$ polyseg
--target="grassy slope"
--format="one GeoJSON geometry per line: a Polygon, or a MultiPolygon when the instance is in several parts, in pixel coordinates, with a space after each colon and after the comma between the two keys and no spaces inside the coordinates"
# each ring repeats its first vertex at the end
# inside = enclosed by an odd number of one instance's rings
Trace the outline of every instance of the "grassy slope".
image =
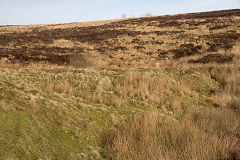
{"type": "Polygon", "coordinates": [[[240,38],[239,24],[240,10],[231,10],[213,12],[167,16],[135,18],[123,20],[55,25],[25,26],[0,26],[0,152],[0,159],[129,159],[166,159],[228,159],[232,157],[240,160],[240,124],[239,120],[240,106],[240,90],[239,86],[240,60],[240,51],[238,42],[240,38]],[[64,66],[41,65],[37,62],[44,63],[63,64],[86,68],[90,67],[107,69],[75,69],[64,66]],[[204,64],[210,62],[218,62],[223,64],[204,64]],[[156,69],[141,69],[141,67],[152,67],[156,69]],[[30,66],[19,66],[18,64],[30,64],[30,66]],[[202,64],[188,64],[189,61],[202,64]]]}
{"type": "MultiPolygon", "coordinates": [[[[125,118],[131,113],[155,111],[171,116],[173,113],[170,108],[166,105],[154,103],[148,99],[143,99],[137,95],[121,97],[114,88],[116,84],[120,82],[119,77],[126,77],[131,74],[126,70],[96,70],[92,69],[80,70],[32,70],[28,69],[14,70],[2,69],[0,72],[0,100],[1,98],[0,107],[0,157],[4,159],[40,159],[69,159],[88,158],[94,156],[98,157],[98,153],[102,151],[101,147],[104,135],[110,126],[125,118]],[[103,104],[107,101],[100,101],[102,94],[112,98],[115,96],[125,99],[122,103],[117,103],[103,104]],[[101,92],[98,98],[91,98],[92,93],[101,92]],[[90,96],[89,97],[83,96],[80,92],[90,96]],[[65,91],[73,90],[71,93],[65,91]],[[56,86],[63,86],[59,88],[56,86]]],[[[161,95],[162,102],[167,104],[174,99],[177,99],[188,106],[203,105],[211,107],[214,106],[205,99],[213,93],[219,91],[220,85],[215,81],[196,73],[191,70],[177,69],[163,69],[159,70],[153,69],[138,69],[130,71],[132,73],[151,74],[150,76],[158,79],[158,85],[163,86],[168,93],[155,93],[161,95]],[[192,83],[191,88],[186,88],[184,92],[178,88],[183,81],[186,83],[192,83]]]]}

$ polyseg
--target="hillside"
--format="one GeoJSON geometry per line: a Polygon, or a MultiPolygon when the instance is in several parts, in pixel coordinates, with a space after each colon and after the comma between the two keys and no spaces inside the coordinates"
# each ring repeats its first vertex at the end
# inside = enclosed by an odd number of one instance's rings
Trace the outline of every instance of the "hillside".
{"type": "Polygon", "coordinates": [[[232,10],[136,18],[91,22],[49,25],[9,26],[0,26],[0,159],[27,160],[39,159],[76,160],[80,159],[109,160],[150,160],[182,160],[191,159],[202,160],[233,159],[240,160],[240,23],[240,9],[232,10]]]}
{"type": "Polygon", "coordinates": [[[57,159],[75,159],[79,156],[89,156],[93,150],[100,152],[101,141],[104,133],[109,125],[118,121],[133,113],[138,112],[160,111],[164,113],[171,115],[170,109],[171,104],[165,108],[161,106],[170,100],[179,103],[183,103],[190,106],[198,104],[213,106],[205,98],[212,94],[212,91],[217,92],[220,87],[218,83],[189,70],[168,69],[158,70],[133,70],[129,71],[123,70],[94,70],[91,69],[87,70],[0,70],[0,79],[1,91],[0,95],[1,101],[0,105],[1,109],[1,146],[0,157],[7,159],[12,158],[33,159],[37,158],[50,159],[55,154],[57,159]],[[130,81],[137,83],[137,79],[144,83],[140,84],[136,84],[138,89],[130,88],[131,84],[125,88],[123,83],[130,81]],[[191,87],[192,91],[187,87],[183,91],[179,83],[189,83],[190,81],[194,84],[191,87]],[[149,93],[145,93],[150,86],[149,93]],[[141,78],[141,74],[146,75],[141,78]],[[161,82],[161,86],[156,85],[161,82]]]}
{"type": "Polygon", "coordinates": [[[64,24],[58,25],[20,26],[4,26],[0,27],[0,57],[5,57],[9,59],[13,62],[27,63],[32,62],[40,62],[44,61],[61,65],[65,64],[80,67],[93,67],[91,66],[101,67],[158,67],[170,60],[177,60],[180,58],[196,55],[203,56],[209,53],[221,50],[230,50],[240,38],[240,27],[239,23],[240,17],[240,10],[229,10],[223,11],[177,15],[168,16],[148,17],[98,22],[64,24]]]}

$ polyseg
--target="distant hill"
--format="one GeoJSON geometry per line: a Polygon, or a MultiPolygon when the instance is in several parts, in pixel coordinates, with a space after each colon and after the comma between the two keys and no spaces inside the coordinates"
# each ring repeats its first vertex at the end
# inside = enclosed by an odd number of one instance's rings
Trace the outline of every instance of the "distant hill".
{"type": "MultiPolygon", "coordinates": [[[[202,57],[210,53],[222,50],[226,51],[232,48],[240,38],[240,8],[233,10],[228,10],[186,14],[160,16],[136,18],[124,19],[107,21],[89,22],[52,25],[13,26],[0,26],[0,58],[5,57],[14,63],[45,62],[62,65],[72,65],[78,67],[90,67],[94,66],[99,67],[156,67],[172,60],[177,61],[183,57],[189,57],[196,55],[202,57]]],[[[188,61],[197,63],[198,61],[190,59],[188,61]]]]}

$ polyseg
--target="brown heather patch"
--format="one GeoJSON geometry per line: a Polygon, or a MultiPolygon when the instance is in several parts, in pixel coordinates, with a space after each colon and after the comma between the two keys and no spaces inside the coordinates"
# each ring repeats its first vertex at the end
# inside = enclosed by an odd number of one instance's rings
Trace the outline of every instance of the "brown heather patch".
{"type": "Polygon", "coordinates": [[[190,14],[171,16],[149,17],[110,21],[82,23],[76,23],[56,25],[24,26],[17,26],[1,27],[0,30],[4,30],[18,28],[28,30],[25,32],[17,31],[0,34],[0,57],[4,57],[9,58],[10,54],[15,57],[12,61],[14,64],[17,61],[21,63],[36,62],[46,61],[57,65],[67,64],[71,65],[71,55],[76,55],[86,53],[90,59],[102,59],[104,62],[99,62],[94,66],[99,68],[98,63],[104,64],[105,67],[154,67],[156,62],[168,59],[189,57],[194,55],[203,54],[207,51],[215,52],[223,49],[227,50],[231,49],[240,37],[239,32],[237,29],[238,23],[239,10],[231,10],[227,11],[222,11],[206,13],[190,14]],[[157,56],[159,51],[167,54],[157,56]]]}
{"type": "Polygon", "coordinates": [[[208,54],[208,55],[196,60],[191,60],[187,62],[190,63],[227,63],[232,62],[233,58],[230,56],[223,55],[217,54],[208,54]]]}

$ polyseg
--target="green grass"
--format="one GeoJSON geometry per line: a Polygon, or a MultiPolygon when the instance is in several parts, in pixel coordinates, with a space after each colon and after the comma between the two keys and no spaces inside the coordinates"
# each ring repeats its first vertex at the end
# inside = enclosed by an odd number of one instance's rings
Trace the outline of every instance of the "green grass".
{"type": "Polygon", "coordinates": [[[211,90],[218,92],[221,87],[219,83],[204,76],[190,70],[178,69],[140,69],[126,70],[122,69],[114,70],[98,69],[66,70],[62,69],[44,70],[27,70],[29,69],[14,70],[0,69],[0,159],[94,159],[103,158],[102,151],[102,144],[103,138],[109,128],[122,121],[132,114],[143,112],[156,111],[172,117],[177,117],[174,110],[171,107],[171,101],[175,99],[186,106],[192,106],[202,104],[213,107],[211,103],[205,100],[210,94],[211,90]],[[128,76],[130,72],[137,72],[141,76],[148,74],[160,83],[156,84],[165,86],[164,90],[168,90],[169,94],[159,93],[155,90],[149,94],[156,94],[161,101],[161,105],[154,103],[149,99],[143,99],[137,96],[126,96],[120,95],[114,88],[114,84],[118,83],[118,80],[128,76]],[[185,92],[181,92],[181,80],[193,85],[185,92]],[[93,93],[97,94],[101,99],[103,94],[107,98],[101,102],[91,97],[93,93]],[[119,105],[114,105],[116,102],[108,103],[111,98],[116,99],[125,100],[119,105]],[[72,93],[68,92],[71,88],[72,93]]]}

